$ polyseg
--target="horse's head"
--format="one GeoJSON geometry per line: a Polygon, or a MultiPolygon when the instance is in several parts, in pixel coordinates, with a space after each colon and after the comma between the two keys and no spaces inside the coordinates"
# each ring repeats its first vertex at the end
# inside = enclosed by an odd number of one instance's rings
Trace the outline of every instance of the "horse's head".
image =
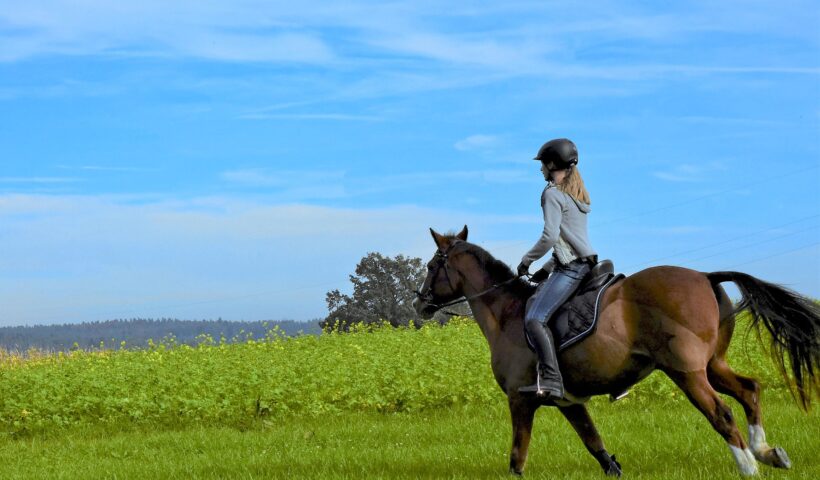
{"type": "Polygon", "coordinates": [[[466,224],[461,232],[454,236],[448,236],[440,235],[431,228],[430,231],[437,247],[435,254],[427,265],[428,272],[421,289],[416,292],[417,297],[412,304],[417,312],[423,319],[429,319],[445,303],[458,298],[462,296],[462,276],[454,267],[454,259],[460,252],[454,251],[457,245],[466,241],[468,232],[466,224]]]}

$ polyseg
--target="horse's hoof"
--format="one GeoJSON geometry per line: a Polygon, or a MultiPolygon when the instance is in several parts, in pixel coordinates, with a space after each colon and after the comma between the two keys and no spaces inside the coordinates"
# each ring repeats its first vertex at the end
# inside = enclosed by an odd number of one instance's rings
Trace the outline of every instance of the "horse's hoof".
{"type": "Polygon", "coordinates": [[[620,463],[616,461],[614,454],[613,456],[609,457],[611,461],[605,471],[606,476],[615,476],[620,478],[622,474],[622,469],[620,463]]]}
{"type": "Polygon", "coordinates": [[[766,465],[777,468],[790,469],[791,467],[791,461],[783,448],[779,447],[769,447],[767,445],[765,449],[755,451],[754,456],[758,461],[766,465]]]}
{"type": "Polygon", "coordinates": [[[509,463],[509,472],[514,475],[518,476],[522,476],[523,474],[523,465],[519,466],[517,460],[511,458],[510,462],[509,463]]]}
{"type": "Polygon", "coordinates": [[[784,449],[778,446],[773,448],[770,452],[771,458],[771,463],[768,464],[774,467],[786,469],[791,468],[791,462],[789,458],[784,449]]]}

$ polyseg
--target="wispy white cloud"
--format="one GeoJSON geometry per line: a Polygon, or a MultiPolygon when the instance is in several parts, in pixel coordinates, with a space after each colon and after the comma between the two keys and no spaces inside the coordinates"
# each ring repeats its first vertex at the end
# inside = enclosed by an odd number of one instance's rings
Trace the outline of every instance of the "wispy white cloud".
{"type": "Polygon", "coordinates": [[[411,188],[426,185],[444,184],[455,181],[466,182],[479,182],[499,184],[505,184],[527,182],[532,179],[532,172],[520,169],[478,169],[472,170],[431,171],[379,176],[375,177],[365,177],[358,180],[364,184],[372,185],[374,189],[405,188],[411,188]]]}
{"type": "MultiPolygon", "coordinates": [[[[427,258],[434,250],[427,227],[448,230],[468,223],[474,232],[506,231],[511,222],[521,221],[514,216],[420,208],[411,205],[361,209],[327,207],[221,197],[174,198],[93,196],[0,195],[0,221],[4,225],[0,241],[0,271],[16,273],[12,278],[0,278],[0,299],[4,314],[1,322],[12,324],[106,319],[121,315],[124,308],[133,316],[172,316],[188,318],[313,318],[325,315],[324,293],[332,288],[347,288],[347,276],[368,250],[392,255],[400,253],[427,258]],[[191,309],[178,306],[194,300],[210,300],[270,291],[253,302],[217,301],[191,309]]],[[[482,232],[474,240],[481,243],[482,232]]]]}
{"type": "Polygon", "coordinates": [[[385,119],[377,116],[334,113],[284,113],[280,114],[264,113],[251,113],[238,116],[240,119],[251,120],[318,120],[371,122],[382,121],[385,119]]]}
{"type": "MultiPolygon", "coordinates": [[[[808,22],[802,19],[790,29],[782,27],[808,4],[775,9],[758,3],[748,6],[732,2],[719,7],[688,4],[659,10],[642,6],[627,8],[602,1],[582,6],[564,3],[513,2],[495,6],[477,6],[470,2],[453,2],[446,10],[427,2],[328,1],[317,9],[314,5],[252,0],[171,3],[147,0],[135,4],[88,1],[80,8],[68,0],[31,1],[0,10],[0,63],[52,56],[92,56],[129,61],[130,57],[154,57],[173,62],[190,59],[234,63],[255,67],[251,75],[213,74],[188,78],[189,66],[158,80],[135,75],[112,82],[74,83],[54,78],[51,85],[0,85],[0,101],[24,97],[120,95],[135,88],[195,91],[233,106],[224,115],[250,121],[376,122],[395,119],[382,110],[375,113],[351,103],[503,84],[523,78],[532,82],[525,95],[536,101],[545,97],[615,97],[644,94],[664,81],[683,77],[732,77],[777,74],[820,76],[820,68],[804,57],[778,54],[776,63],[751,54],[705,57],[666,54],[666,48],[701,44],[713,33],[750,34],[762,31],[781,37],[806,36],[808,22]],[[257,64],[277,67],[262,72],[257,64]]],[[[220,108],[211,102],[207,108],[220,108]]]]}
{"type": "MultiPolygon", "coordinates": [[[[41,83],[28,85],[0,86],[0,100],[14,99],[23,97],[38,98],[57,98],[69,96],[82,97],[100,97],[118,95],[127,89],[124,85],[107,82],[95,82],[83,81],[70,78],[48,79],[46,84],[41,83]]],[[[2,50],[0,50],[0,61],[2,61],[2,50]]]]}
{"type": "Polygon", "coordinates": [[[116,166],[94,165],[78,165],[74,166],[70,165],[57,165],[58,168],[65,170],[97,171],[106,172],[154,172],[160,170],[156,168],[149,168],[133,166],[116,166]]]}
{"type": "Polygon", "coordinates": [[[0,61],[13,61],[44,54],[76,55],[183,56],[216,60],[262,62],[325,63],[335,59],[332,50],[319,36],[285,20],[286,14],[275,12],[262,15],[256,2],[238,2],[234,4],[194,3],[172,6],[166,3],[148,0],[139,4],[113,4],[106,2],[88,2],[81,8],[69,2],[58,0],[17,5],[13,10],[0,10],[0,20],[6,27],[0,33],[4,47],[0,52],[0,61]]]}
{"type": "Polygon", "coordinates": [[[698,116],[686,116],[678,118],[682,121],[695,124],[726,124],[746,126],[760,126],[764,127],[781,126],[788,126],[794,124],[781,121],[759,118],[731,117],[707,116],[702,115],[698,116]]]}
{"type": "Polygon", "coordinates": [[[676,225],[674,226],[652,227],[636,227],[633,229],[637,232],[641,232],[652,235],[671,236],[694,234],[700,234],[712,230],[711,227],[699,225],[676,225]]]}
{"type": "Polygon", "coordinates": [[[237,187],[261,190],[281,201],[304,201],[322,199],[358,198],[439,185],[444,186],[451,182],[504,185],[526,183],[533,179],[530,171],[519,169],[489,169],[432,171],[379,175],[367,174],[352,176],[343,171],[299,170],[279,170],[267,168],[248,168],[222,172],[219,177],[224,181],[237,187]]]}
{"type": "Polygon", "coordinates": [[[344,178],[344,171],[338,171],[292,170],[275,170],[264,168],[252,168],[226,171],[221,174],[222,179],[230,182],[248,185],[249,186],[259,186],[280,187],[297,184],[305,183],[338,182],[344,178]]]}
{"type": "Polygon", "coordinates": [[[0,177],[0,183],[15,184],[57,184],[78,182],[82,179],[67,177],[0,177]]]}
{"type": "Polygon", "coordinates": [[[723,164],[713,162],[706,164],[681,164],[664,171],[656,171],[652,173],[653,177],[672,182],[704,182],[710,179],[710,175],[720,171],[724,171],[727,169],[723,164]]]}
{"type": "MultiPolygon", "coordinates": [[[[114,318],[118,316],[173,316],[183,318],[313,318],[325,315],[324,293],[330,289],[348,287],[347,276],[367,251],[429,258],[435,250],[426,228],[447,231],[470,226],[471,240],[486,247],[495,255],[513,266],[539,234],[538,215],[489,214],[470,208],[463,211],[405,205],[360,209],[327,207],[294,203],[286,204],[221,196],[186,198],[159,197],[24,195],[0,195],[0,222],[4,227],[0,240],[0,271],[16,273],[13,277],[0,277],[0,302],[5,312],[0,322],[11,324],[49,323],[114,318]],[[239,299],[261,292],[253,301],[239,299]],[[192,302],[208,302],[198,306],[185,306],[192,302]]],[[[710,226],[684,225],[639,227],[643,237],[657,244],[657,239],[709,232],[710,226]]],[[[618,256],[624,264],[646,259],[646,255],[669,256],[669,250],[632,256],[618,256]]],[[[800,278],[801,288],[817,288],[817,277],[810,272],[800,278]]],[[[796,277],[785,271],[773,280],[794,282],[796,277]]],[[[805,256],[793,259],[788,266],[807,260],[805,256]]],[[[773,265],[785,270],[779,258],[773,265]]],[[[707,264],[704,269],[713,269],[720,264],[707,264]]],[[[817,249],[808,261],[817,261],[817,249]]]]}
{"type": "Polygon", "coordinates": [[[350,194],[344,183],[345,173],[341,171],[295,170],[276,170],[265,168],[251,168],[226,171],[220,174],[221,179],[231,184],[244,188],[261,189],[276,195],[282,201],[301,201],[323,199],[333,199],[349,197],[350,194]]]}
{"type": "Polygon", "coordinates": [[[704,181],[702,177],[691,174],[684,174],[668,172],[654,172],[653,175],[657,178],[668,181],[675,182],[697,182],[704,181]]]}
{"type": "Polygon", "coordinates": [[[475,134],[458,141],[454,145],[455,149],[462,151],[483,150],[491,148],[499,144],[500,140],[498,136],[493,135],[475,134]]]}
{"type": "Polygon", "coordinates": [[[319,38],[313,35],[298,33],[272,34],[265,35],[233,34],[218,32],[198,32],[198,35],[187,35],[174,38],[174,45],[179,53],[196,57],[237,62],[282,62],[326,64],[334,60],[334,55],[330,47],[319,38]]]}
{"type": "Polygon", "coordinates": [[[388,175],[374,176],[357,179],[349,189],[357,196],[370,196],[402,191],[417,191],[427,188],[437,188],[445,189],[454,185],[467,185],[478,186],[483,185],[501,186],[526,184],[532,181],[532,172],[519,169],[477,169],[475,170],[451,171],[440,171],[434,170],[423,172],[388,175]]]}
{"type": "Polygon", "coordinates": [[[663,65],[649,59],[595,66],[583,61],[584,52],[617,39],[632,41],[627,57],[652,45],[674,44],[713,33],[760,34],[815,40],[816,19],[803,13],[812,10],[808,1],[773,10],[769,5],[726,2],[719,6],[691,4],[661,12],[643,7],[626,8],[602,1],[583,6],[572,3],[514,3],[493,8],[477,7],[469,2],[455,2],[445,11],[433,4],[413,2],[325,2],[320,10],[311,5],[249,1],[171,3],[149,0],[133,4],[87,1],[82,8],[63,0],[24,3],[0,11],[1,60],[12,61],[44,54],[83,55],[128,55],[179,56],[241,62],[303,63],[330,66],[374,66],[376,71],[420,71],[418,60],[471,69],[473,74],[552,76],[627,76],[634,67],[642,74],[711,73],[719,72],[748,73],[770,72],[818,75],[817,65],[791,64],[768,65],[742,64],[663,65]],[[550,28],[544,29],[544,19],[550,19],[550,28]],[[560,15],[562,22],[551,21],[560,15]]]}
{"type": "Polygon", "coordinates": [[[487,37],[487,35],[448,35],[419,31],[392,32],[389,36],[371,38],[370,43],[377,47],[382,48],[396,54],[408,54],[453,65],[477,66],[511,72],[526,72],[542,62],[546,54],[556,48],[542,38],[539,43],[533,38],[516,38],[508,39],[487,37]]]}

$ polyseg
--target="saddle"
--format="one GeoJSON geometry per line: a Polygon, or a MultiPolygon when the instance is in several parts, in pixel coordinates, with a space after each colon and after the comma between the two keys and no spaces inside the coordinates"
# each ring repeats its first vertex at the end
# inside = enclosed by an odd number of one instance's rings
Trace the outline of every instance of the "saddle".
{"type": "MultiPolygon", "coordinates": [[[[579,342],[594,332],[596,328],[600,302],[607,289],[616,282],[626,276],[622,274],[615,274],[613,262],[609,260],[602,260],[594,265],[571,298],[562,305],[549,321],[549,327],[552,332],[556,346],[559,352],[579,342]]],[[[531,342],[527,335],[528,346],[533,349],[531,342]]],[[[550,272],[546,272],[541,278],[546,279],[550,272]]],[[[534,274],[533,279],[538,278],[534,274]]]]}

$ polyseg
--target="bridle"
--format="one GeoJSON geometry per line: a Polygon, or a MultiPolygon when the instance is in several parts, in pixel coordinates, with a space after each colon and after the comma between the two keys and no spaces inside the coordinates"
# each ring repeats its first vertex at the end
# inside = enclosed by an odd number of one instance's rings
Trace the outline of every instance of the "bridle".
{"type": "MultiPolygon", "coordinates": [[[[432,290],[434,282],[429,285],[425,292],[421,292],[417,290],[413,290],[418,299],[435,308],[436,312],[440,310],[449,315],[462,316],[462,314],[441,309],[462,303],[478,298],[499,288],[509,284],[521,277],[520,275],[516,275],[511,278],[498,284],[495,284],[489,288],[468,297],[463,295],[453,300],[439,304],[433,303],[433,297],[432,290]]],[[[432,276],[434,279],[438,274],[438,270],[444,267],[444,273],[451,291],[455,292],[448,270],[448,261],[450,252],[457,243],[449,246],[446,251],[437,250],[434,256],[436,260],[437,271],[432,276]]]]}

